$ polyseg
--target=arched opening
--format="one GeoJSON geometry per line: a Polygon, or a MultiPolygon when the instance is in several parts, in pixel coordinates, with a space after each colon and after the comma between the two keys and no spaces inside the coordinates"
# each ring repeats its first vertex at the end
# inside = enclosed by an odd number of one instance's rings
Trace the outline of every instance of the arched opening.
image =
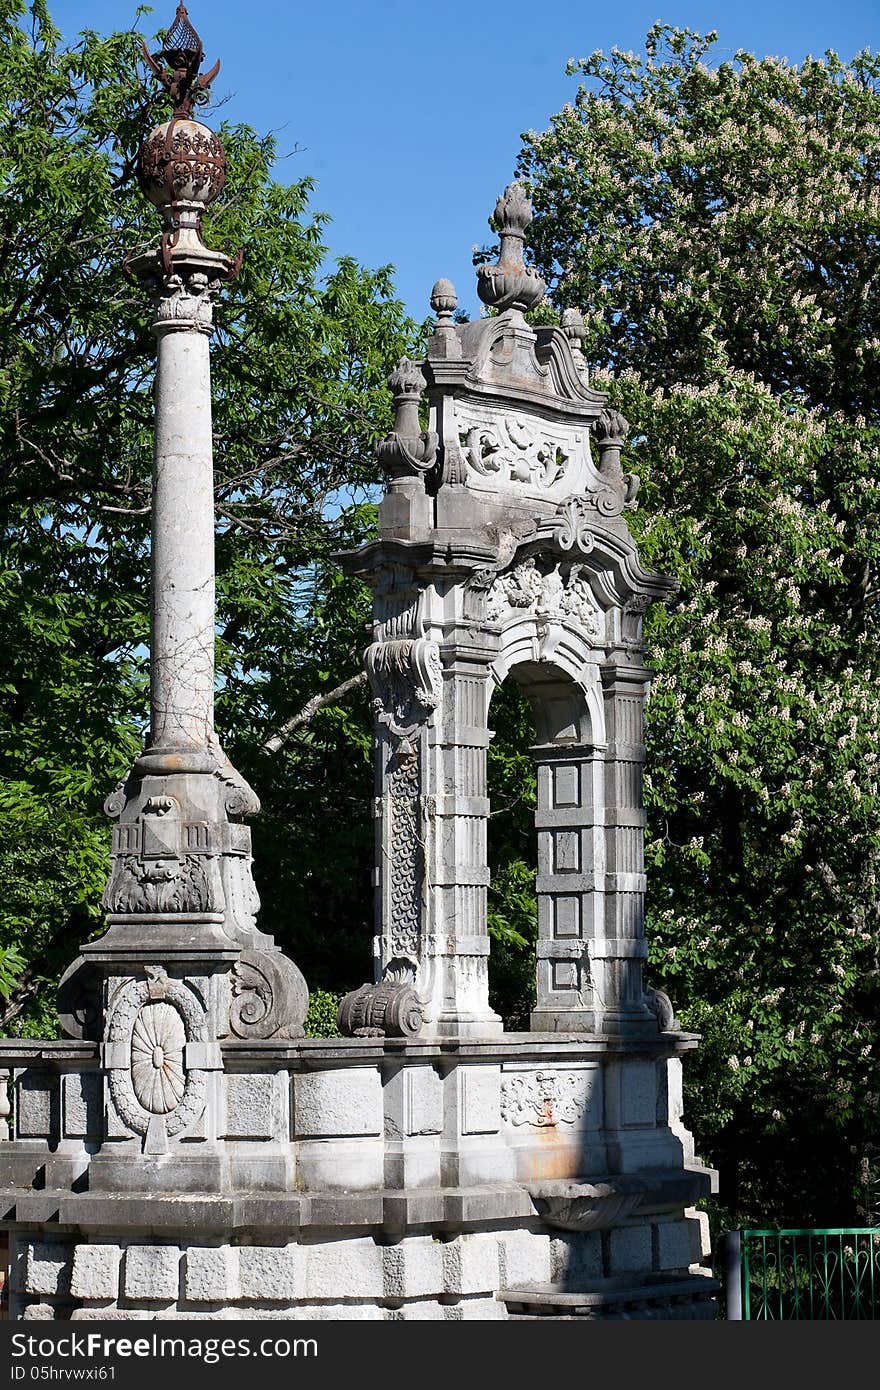
{"type": "Polygon", "coordinates": [[[529,1027],[592,1027],[594,1005],[587,944],[600,928],[604,822],[600,698],[553,663],[527,660],[513,664],[490,705],[489,796],[488,862],[491,872],[488,919],[492,944],[489,967],[490,1000],[509,1030],[529,1027]]]}
{"type": "Polygon", "coordinates": [[[487,832],[487,862],[491,871],[487,916],[491,945],[489,959],[489,998],[491,1007],[501,1016],[506,1031],[523,1031],[529,1028],[529,1015],[535,1004],[537,917],[536,879],[537,869],[537,842],[535,830],[536,768],[530,750],[537,739],[533,711],[519,683],[509,678],[492,695],[488,724],[493,736],[488,748],[487,779],[490,810],[487,832]]]}

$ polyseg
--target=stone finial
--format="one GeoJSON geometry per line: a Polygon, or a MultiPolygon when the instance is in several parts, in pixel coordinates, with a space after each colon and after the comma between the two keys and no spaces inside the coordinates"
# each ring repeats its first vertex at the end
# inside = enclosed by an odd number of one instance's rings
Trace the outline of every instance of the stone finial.
{"type": "Polygon", "coordinates": [[[619,495],[621,508],[625,510],[634,510],[636,506],[635,500],[640,484],[638,475],[624,473],[620,461],[620,453],[629,430],[629,423],[621,413],[612,409],[604,409],[594,423],[594,431],[600,456],[599,471],[605,483],[619,495]]]}
{"type": "Polygon", "coordinates": [[[450,280],[441,277],[434,285],[431,293],[430,306],[437,317],[437,326],[438,330],[450,327],[452,322],[452,316],[458,304],[457,294],[454,286],[450,280]]]}
{"type": "Polygon", "coordinates": [[[393,394],[395,410],[395,425],[393,431],[378,444],[376,451],[378,460],[395,477],[423,473],[432,466],[436,459],[438,440],[436,433],[421,430],[418,413],[421,396],[427,385],[426,379],[418,363],[403,356],[388,380],[388,385],[393,394]]]}
{"type": "Polygon", "coordinates": [[[437,318],[435,329],[428,346],[428,357],[434,359],[461,359],[462,353],[459,336],[452,317],[458,303],[456,291],[450,279],[441,278],[435,284],[431,292],[430,305],[437,318]]]}
{"type": "Polygon", "coordinates": [[[581,374],[586,376],[587,366],[583,353],[582,347],[586,337],[586,327],[582,312],[577,308],[571,307],[563,310],[560,321],[562,329],[568,339],[575,364],[581,374]]]}
{"type": "Polygon", "coordinates": [[[496,204],[494,219],[500,234],[500,260],[494,265],[483,265],[478,268],[478,295],[483,302],[499,311],[514,308],[525,311],[535,308],[544,297],[545,284],[535,271],[525,266],[523,258],[523,245],[525,233],[533,218],[532,206],[521,185],[516,181],[508,186],[496,204]]]}
{"type": "Polygon", "coordinates": [[[604,456],[614,449],[618,456],[629,431],[629,423],[619,411],[605,408],[595,422],[594,429],[600,453],[604,456]]]}
{"type": "Polygon", "coordinates": [[[417,403],[426,388],[427,382],[418,363],[403,356],[388,379],[388,387],[393,392],[395,407],[414,401],[417,403]]]}

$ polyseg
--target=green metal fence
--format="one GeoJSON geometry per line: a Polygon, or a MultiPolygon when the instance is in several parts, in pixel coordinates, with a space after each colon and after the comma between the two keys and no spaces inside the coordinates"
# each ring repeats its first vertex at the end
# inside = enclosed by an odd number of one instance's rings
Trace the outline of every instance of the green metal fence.
{"type": "Polygon", "coordinates": [[[871,1320],[880,1319],[880,1228],[745,1230],[729,1234],[724,1248],[728,1320],[871,1320]]]}

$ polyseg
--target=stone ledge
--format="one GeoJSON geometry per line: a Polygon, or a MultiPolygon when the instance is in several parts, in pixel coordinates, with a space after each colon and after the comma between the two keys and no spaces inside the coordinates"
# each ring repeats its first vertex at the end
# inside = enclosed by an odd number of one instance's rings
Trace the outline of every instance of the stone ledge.
{"type": "Polygon", "coordinates": [[[407,1192],[384,1190],[353,1193],[279,1193],[275,1194],[158,1196],[145,1192],[124,1195],[60,1192],[7,1194],[4,1221],[13,1224],[45,1223],[50,1220],[69,1230],[99,1228],[159,1235],[204,1236],[234,1232],[298,1233],[302,1229],[364,1231],[421,1227],[449,1231],[482,1224],[535,1218],[535,1209],[526,1187],[517,1184],[463,1188],[414,1189],[407,1192]]]}
{"type": "Polygon", "coordinates": [[[714,1318],[716,1314],[715,1300],[721,1286],[718,1281],[708,1276],[654,1275],[641,1282],[623,1276],[594,1282],[573,1293],[549,1284],[504,1290],[495,1296],[507,1306],[509,1316],[516,1318],[564,1317],[645,1319],[650,1318],[714,1318]]]}
{"type": "Polygon", "coordinates": [[[232,1071],[237,1065],[271,1061],[282,1067],[297,1062],[305,1068],[333,1063],[342,1066],[389,1060],[397,1061],[472,1060],[495,1062],[525,1058],[537,1061],[612,1057],[620,1055],[672,1056],[694,1049],[699,1041],[699,1034],[671,1032],[646,1037],[629,1038],[613,1033],[536,1031],[504,1034],[485,1038],[445,1036],[437,1039],[423,1038],[337,1038],[331,1039],[305,1038],[289,1042],[272,1040],[226,1041],[221,1045],[225,1066],[232,1071]]]}

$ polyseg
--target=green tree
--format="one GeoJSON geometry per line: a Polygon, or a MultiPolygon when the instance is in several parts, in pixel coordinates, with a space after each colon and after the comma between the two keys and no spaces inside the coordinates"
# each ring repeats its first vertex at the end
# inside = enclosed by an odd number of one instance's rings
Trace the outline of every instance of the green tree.
{"type": "Polygon", "coordinates": [[[627,465],[644,480],[635,522],[645,560],[681,580],[678,598],[650,614],[645,632],[656,675],[649,711],[647,779],[650,973],[671,994],[683,1025],[703,1033],[702,1051],[688,1066],[688,1115],[705,1157],[721,1169],[723,1220],[833,1224],[854,1219],[862,1159],[874,1160],[880,1102],[877,1074],[880,697],[877,606],[880,547],[880,58],[866,51],[846,63],[833,53],[798,64],[741,53],[717,62],[715,38],[657,25],[648,35],[645,53],[598,53],[568,66],[579,90],[544,132],[525,135],[518,169],[535,197],[532,252],[558,306],[578,305],[585,311],[593,379],[634,424],[627,465]]]}
{"type": "MultiPolygon", "coordinates": [[[[134,165],[139,142],[166,111],[145,82],[137,34],[85,35],[65,47],[43,0],[0,0],[0,650],[0,996],[6,1029],[43,1032],[53,1016],[48,986],[100,924],[100,899],[110,841],[100,802],[141,745],[147,714],[146,661],[153,342],[144,291],[122,272],[125,255],[159,237],[158,217],[135,188],[134,165]]],[[[279,182],[277,143],[240,124],[221,126],[230,166],[227,189],[205,225],[208,243],[245,252],[242,274],[221,298],[213,359],[218,526],[218,727],[232,757],[263,795],[265,814],[255,829],[265,926],[290,944],[315,985],[357,984],[369,970],[371,840],[367,829],[370,779],[366,712],[328,707],[294,735],[296,759],[264,745],[316,692],[334,687],[357,669],[367,602],[359,586],[336,577],[328,558],[337,546],[358,543],[373,527],[374,440],[391,421],[385,377],[416,334],[395,297],[389,268],[369,272],[347,257],[328,267],[322,233],[326,217],[310,209],[311,181],[279,182]],[[363,818],[350,811],[362,797],[363,818]]]]}

